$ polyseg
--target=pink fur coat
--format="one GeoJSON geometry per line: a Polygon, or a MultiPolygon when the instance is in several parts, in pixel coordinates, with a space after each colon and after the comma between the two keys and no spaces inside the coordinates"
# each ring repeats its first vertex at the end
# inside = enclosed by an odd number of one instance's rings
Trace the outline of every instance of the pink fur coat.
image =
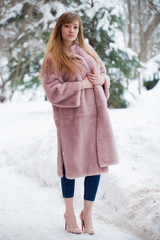
{"type": "MultiPolygon", "coordinates": [[[[74,45],[70,48],[82,68],[82,73],[77,72],[70,78],[63,67],[59,78],[57,72],[54,68],[52,72],[45,71],[43,79],[43,85],[48,99],[52,105],[53,109],[55,123],[57,128],[57,142],[58,146],[57,159],[57,170],[59,178],[63,176],[63,162],[65,167],[66,177],[70,179],[92,175],[100,174],[108,171],[108,166],[118,163],[117,153],[112,129],[108,113],[106,100],[109,96],[109,84],[110,86],[109,78],[106,74],[106,70],[104,65],[93,48],[89,45],[87,45],[90,51],[95,54],[100,63],[99,67],[94,58],[89,55],[80,47],[78,43],[74,43],[74,45]],[[91,72],[94,69],[96,73],[100,73],[105,79],[104,87],[100,85],[94,85],[94,88],[81,90],[81,86],[80,82],[85,78],[87,73],[91,72]]],[[[72,57],[68,51],[68,56],[72,57]]]]}

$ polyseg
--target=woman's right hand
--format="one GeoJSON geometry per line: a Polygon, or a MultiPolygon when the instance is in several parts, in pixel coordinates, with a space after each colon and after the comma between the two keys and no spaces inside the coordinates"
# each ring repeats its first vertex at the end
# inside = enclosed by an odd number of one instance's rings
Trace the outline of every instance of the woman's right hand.
{"type": "Polygon", "coordinates": [[[93,88],[93,84],[89,81],[87,77],[85,77],[81,83],[81,90],[89,88],[93,88]]]}

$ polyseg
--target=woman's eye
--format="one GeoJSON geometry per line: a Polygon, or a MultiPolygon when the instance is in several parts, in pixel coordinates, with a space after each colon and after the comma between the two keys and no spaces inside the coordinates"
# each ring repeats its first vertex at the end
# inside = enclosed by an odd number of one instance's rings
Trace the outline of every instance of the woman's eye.
{"type": "Polygon", "coordinates": [[[70,27],[68,26],[70,25],[65,25],[66,28],[70,27]]]}
{"type": "Polygon", "coordinates": [[[74,27],[74,29],[77,29],[79,27],[74,27]]]}

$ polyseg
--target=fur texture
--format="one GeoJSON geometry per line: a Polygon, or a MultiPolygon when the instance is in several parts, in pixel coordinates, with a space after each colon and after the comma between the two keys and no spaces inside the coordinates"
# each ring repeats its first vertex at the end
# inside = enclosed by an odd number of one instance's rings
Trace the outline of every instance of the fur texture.
{"type": "MultiPolygon", "coordinates": [[[[106,70],[104,65],[92,47],[88,45],[89,49],[96,55],[100,62],[100,66],[98,66],[94,58],[89,55],[76,43],[71,48],[71,49],[82,68],[81,74],[77,71],[73,76],[68,76],[68,75],[63,67],[59,78],[55,69],[51,72],[45,71],[43,79],[43,85],[47,96],[53,107],[54,118],[57,129],[57,141],[58,145],[57,164],[57,170],[59,178],[63,176],[63,171],[62,167],[64,162],[67,179],[72,179],[85,176],[101,174],[108,171],[108,166],[114,164],[118,163],[117,153],[112,129],[108,114],[106,98],[107,100],[109,97],[109,86],[110,84],[108,76],[106,74],[106,70]],[[93,89],[87,89],[81,90],[80,82],[85,78],[87,73],[91,72],[93,69],[101,74],[106,79],[103,87],[95,84],[93,89]]],[[[68,51],[68,56],[72,57],[68,51]]]]}

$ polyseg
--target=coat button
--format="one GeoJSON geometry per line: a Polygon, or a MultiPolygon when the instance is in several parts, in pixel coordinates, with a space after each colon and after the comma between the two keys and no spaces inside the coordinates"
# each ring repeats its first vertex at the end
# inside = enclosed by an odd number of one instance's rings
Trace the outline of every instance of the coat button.
{"type": "Polygon", "coordinates": [[[64,155],[64,152],[62,152],[62,155],[64,155]]]}

